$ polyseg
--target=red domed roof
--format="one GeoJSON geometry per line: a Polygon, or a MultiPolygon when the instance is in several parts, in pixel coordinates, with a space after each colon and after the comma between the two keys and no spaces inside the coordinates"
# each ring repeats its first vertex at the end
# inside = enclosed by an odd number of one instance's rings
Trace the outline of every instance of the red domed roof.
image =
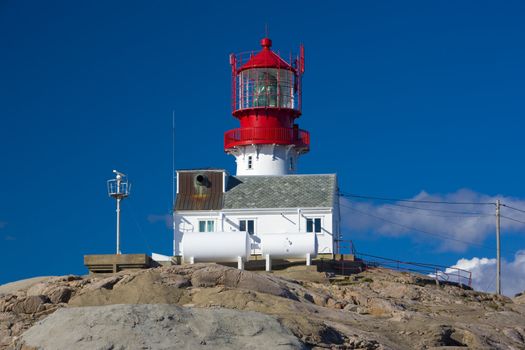
{"type": "Polygon", "coordinates": [[[239,70],[240,71],[252,68],[277,68],[290,70],[294,70],[292,66],[288,63],[282,59],[270,49],[272,43],[269,38],[263,38],[261,41],[261,45],[263,48],[259,53],[251,57],[239,70]]]}

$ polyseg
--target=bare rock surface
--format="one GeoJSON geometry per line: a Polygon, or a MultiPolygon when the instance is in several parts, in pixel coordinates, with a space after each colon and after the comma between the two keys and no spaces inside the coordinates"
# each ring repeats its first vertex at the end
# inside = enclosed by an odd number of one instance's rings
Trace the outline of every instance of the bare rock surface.
{"type": "MultiPolygon", "coordinates": [[[[525,304],[522,296],[511,298],[473,291],[467,287],[456,285],[436,285],[435,281],[425,276],[382,269],[370,269],[356,275],[329,279],[326,274],[298,269],[279,271],[272,273],[245,271],[214,264],[196,264],[135,271],[123,271],[113,275],[65,276],[26,281],[8,289],[0,289],[0,330],[0,349],[20,349],[27,336],[22,334],[39,321],[54,322],[52,316],[86,308],[117,305],[179,305],[183,313],[190,309],[193,318],[195,310],[235,310],[240,313],[239,321],[247,311],[266,315],[292,333],[304,347],[315,349],[508,349],[525,349],[525,304]]],[[[78,322],[83,322],[83,316],[78,313],[78,322]]],[[[161,328],[164,323],[154,323],[161,328]]],[[[178,324],[177,328],[190,326],[178,324]]],[[[124,312],[123,319],[130,316],[124,312]]]]}
{"type": "Polygon", "coordinates": [[[61,309],[37,324],[22,335],[23,347],[44,350],[69,349],[83,350],[100,349],[150,349],[154,350],[167,349],[269,349],[303,349],[304,345],[286,328],[281,325],[275,318],[255,312],[244,312],[227,309],[208,309],[186,308],[175,305],[121,305],[61,309]]]}
{"type": "Polygon", "coordinates": [[[43,281],[53,278],[51,277],[43,276],[41,277],[35,277],[26,279],[5,284],[4,285],[0,285],[0,295],[10,294],[14,294],[18,291],[21,290],[26,289],[30,286],[32,286],[37,283],[43,281]]]}

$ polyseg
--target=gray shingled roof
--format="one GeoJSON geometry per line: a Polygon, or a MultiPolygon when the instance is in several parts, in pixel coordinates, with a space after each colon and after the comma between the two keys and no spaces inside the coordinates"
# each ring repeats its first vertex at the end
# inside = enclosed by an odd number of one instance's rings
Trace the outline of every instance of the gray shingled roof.
{"type": "Polygon", "coordinates": [[[336,177],[333,173],[328,175],[296,175],[274,176],[230,176],[228,179],[228,188],[224,196],[224,209],[253,208],[294,208],[317,207],[332,207],[336,190],[336,177]]]}

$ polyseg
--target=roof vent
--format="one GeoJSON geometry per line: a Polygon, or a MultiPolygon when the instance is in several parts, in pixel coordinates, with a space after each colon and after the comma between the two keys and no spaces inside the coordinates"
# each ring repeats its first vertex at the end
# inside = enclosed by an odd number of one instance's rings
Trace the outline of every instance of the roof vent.
{"type": "Polygon", "coordinates": [[[195,177],[195,183],[197,186],[208,187],[209,187],[209,181],[206,175],[201,174],[197,174],[195,177]]]}

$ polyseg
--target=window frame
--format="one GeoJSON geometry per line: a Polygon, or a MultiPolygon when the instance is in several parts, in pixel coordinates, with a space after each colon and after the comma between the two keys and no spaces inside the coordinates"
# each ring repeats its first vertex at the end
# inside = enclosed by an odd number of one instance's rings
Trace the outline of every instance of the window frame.
{"type": "Polygon", "coordinates": [[[256,227],[256,219],[254,218],[240,218],[238,219],[239,225],[239,231],[242,232],[247,232],[250,236],[255,235],[256,227]],[[250,222],[253,223],[252,231],[250,234],[250,229],[249,224],[250,222]],[[244,227],[244,230],[241,229],[241,225],[245,226],[244,227]],[[244,222],[244,225],[241,223],[244,222]]]}
{"type": "Polygon", "coordinates": [[[213,219],[198,219],[198,232],[201,233],[211,232],[215,232],[215,220],[213,219]],[[200,226],[203,225],[202,227],[200,226]]]}
{"type": "Polygon", "coordinates": [[[311,233],[322,234],[323,232],[323,217],[306,217],[306,225],[305,223],[306,231],[307,233],[311,233]]]}

